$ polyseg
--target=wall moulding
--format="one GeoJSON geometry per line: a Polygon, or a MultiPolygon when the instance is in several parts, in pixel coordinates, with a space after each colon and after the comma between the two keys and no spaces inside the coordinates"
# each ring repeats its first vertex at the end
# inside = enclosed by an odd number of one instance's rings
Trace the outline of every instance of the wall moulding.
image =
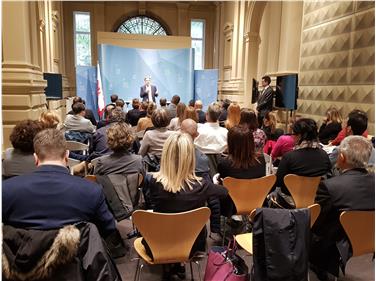
{"type": "Polygon", "coordinates": [[[234,28],[233,24],[227,23],[226,22],[226,26],[225,24],[223,31],[226,39],[226,41],[230,41],[232,38],[234,28]]]}

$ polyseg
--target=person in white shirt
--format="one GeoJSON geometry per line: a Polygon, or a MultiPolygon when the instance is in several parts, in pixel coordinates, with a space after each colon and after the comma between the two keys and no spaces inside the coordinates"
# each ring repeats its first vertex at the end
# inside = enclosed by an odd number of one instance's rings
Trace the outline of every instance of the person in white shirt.
{"type": "Polygon", "coordinates": [[[151,101],[155,103],[155,97],[159,96],[158,95],[158,91],[156,86],[151,84],[151,77],[145,77],[144,80],[145,84],[140,88],[140,97],[141,97],[143,101],[151,101]]]}
{"type": "Polygon", "coordinates": [[[194,144],[202,153],[207,154],[219,154],[224,152],[227,148],[227,136],[228,130],[225,128],[219,126],[218,118],[221,112],[218,104],[214,103],[209,106],[206,114],[206,118],[207,122],[204,124],[199,124],[198,130],[199,136],[195,139],[194,144]]]}

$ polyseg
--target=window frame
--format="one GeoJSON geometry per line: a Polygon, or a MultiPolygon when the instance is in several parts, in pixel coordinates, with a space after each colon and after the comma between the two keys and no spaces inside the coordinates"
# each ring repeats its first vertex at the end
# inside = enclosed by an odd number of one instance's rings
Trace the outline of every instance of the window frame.
{"type": "MultiPolygon", "coordinates": [[[[206,24],[206,20],[204,19],[192,18],[190,22],[190,36],[192,40],[202,41],[202,50],[201,63],[202,67],[200,70],[206,69],[205,68],[205,48],[206,24]],[[202,38],[192,37],[191,33],[192,26],[192,22],[201,22],[203,23],[203,27],[202,38]]],[[[197,70],[199,70],[198,68],[197,70]]]]}
{"type": "Polygon", "coordinates": [[[136,15],[127,18],[121,21],[121,22],[115,30],[115,32],[125,34],[137,34],[155,36],[167,36],[169,35],[169,31],[165,24],[158,19],[148,15],[136,15]],[[159,28],[155,30],[155,32],[161,29],[163,30],[165,34],[156,34],[144,33],[145,22],[145,18],[152,21],[159,25],[159,28]],[[139,18],[141,19],[141,25],[140,23],[142,33],[134,33],[130,31],[134,31],[133,30],[129,30],[125,25],[126,22],[134,20],[134,19],[139,18]],[[127,33],[127,32],[120,31],[121,26],[122,27],[130,32],[127,33]]]}
{"type": "Polygon", "coordinates": [[[90,12],[77,11],[73,11],[73,25],[74,53],[75,67],[80,66],[84,66],[82,65],[78,65],[77,62],[77,48],[76,35],[78,34],[82,34],[89,35],[90,39],[90,65],[88,66],[92,66],[92,46],[91,29],[92,31],[91,22],[91,16],[90,12]],[[90,31],[89,32],[85,31],[77,31],[76,28],[76,15],[88,15],[90,24],[89,23],[90,29],[90,31]]]}

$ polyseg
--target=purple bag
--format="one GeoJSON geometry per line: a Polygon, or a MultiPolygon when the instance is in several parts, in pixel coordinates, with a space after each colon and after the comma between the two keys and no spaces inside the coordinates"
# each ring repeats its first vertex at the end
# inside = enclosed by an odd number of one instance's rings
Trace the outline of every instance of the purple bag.
{"type": "Polygon", "coordinates": [[[229,242],[229,245],[226,247],[215,246],[210,249],[209,253],[205,272],[204,281],[245,281],[249,280],[248,268],[243,259],[236,254],[236,244],[235,240],[229,242]]]}

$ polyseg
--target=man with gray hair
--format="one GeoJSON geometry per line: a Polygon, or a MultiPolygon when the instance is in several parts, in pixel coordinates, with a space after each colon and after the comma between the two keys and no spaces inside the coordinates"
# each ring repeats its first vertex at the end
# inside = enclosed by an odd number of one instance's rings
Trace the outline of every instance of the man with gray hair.
{"type": "Polygon", "coordinates": [[[340,224],[339,217],[342,210],[374,210],[375,203],[374,199],[375,195],[375,181],[374,174],[367,171],[368,162],[373,148],[370,142],[365,138],[361,136],[347,136],[341,143],[339,147],[339,152],[337,160],[337,166],[341,171],[341,175],[322,181],[319,185],[315,200],[321,207],[321,212],[315,224],[312,229],[312,240],[310,256],[310,261],[313,269],[320,280],[328,280],[327,271],[333,275],[338,276],[340,265],[343,269],[347,261],[351,255],[349,242],[345,233],[340,224]]]}
{"type": "Polygon", "coordinates": [[[202,109],[203,107],[202,101],[200,100],[196,100],[194,106],[195,109],[197,113],[198,117],[198,122],[200,123],[204,123],[206,122],[206,118],[205,113],[202,109]]]}

